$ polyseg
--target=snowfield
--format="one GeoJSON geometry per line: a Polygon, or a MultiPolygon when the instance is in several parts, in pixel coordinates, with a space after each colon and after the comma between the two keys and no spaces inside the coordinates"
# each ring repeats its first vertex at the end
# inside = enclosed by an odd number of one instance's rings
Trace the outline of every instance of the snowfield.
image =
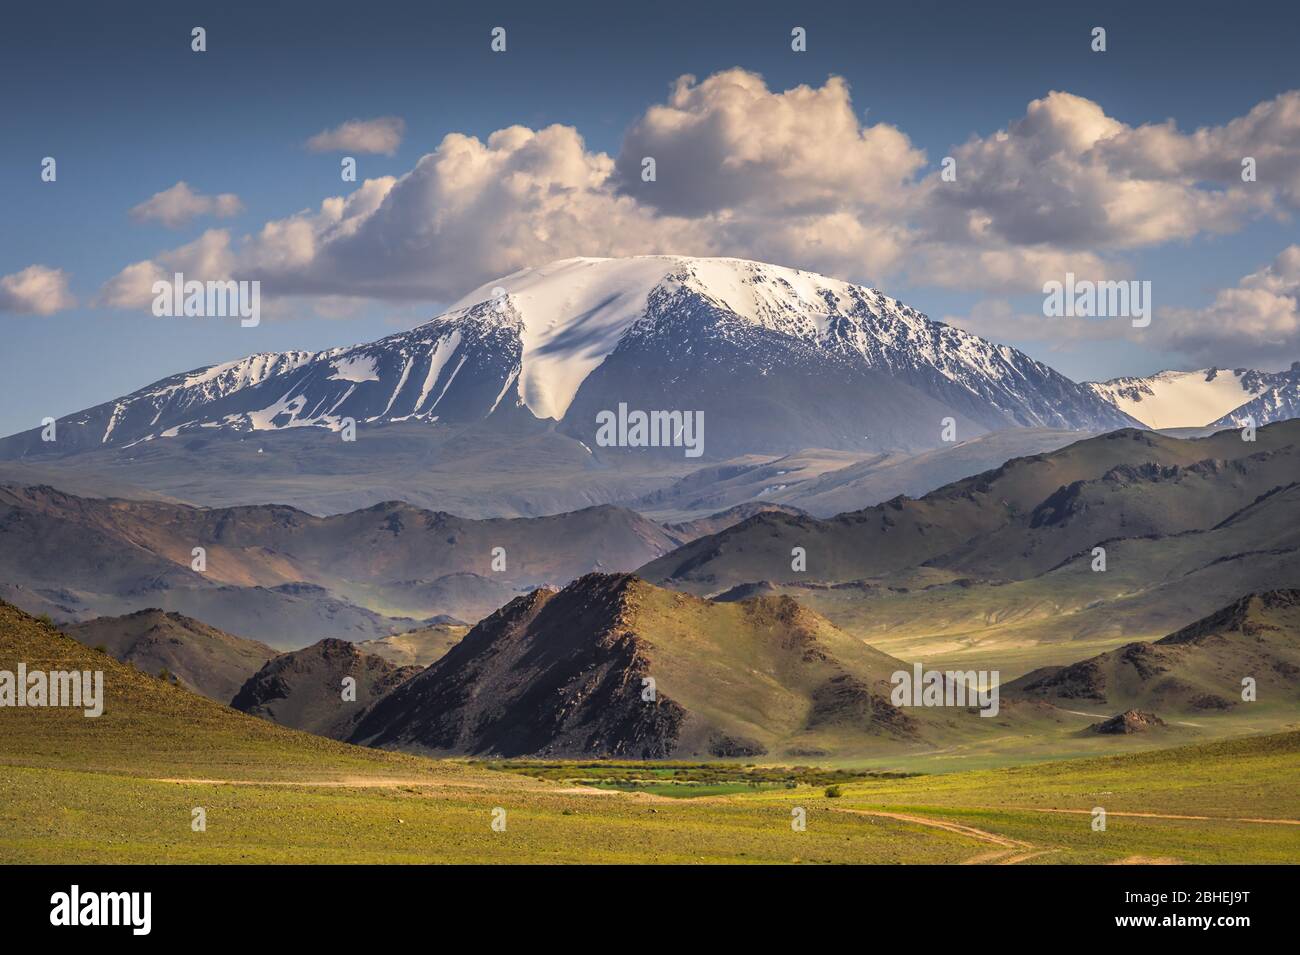
{"type": "MultiPolygon", "coordinates": [[[[338,429],[347,417],[361,423],[419,420],[461,425],[524,412],[559,422],[567,434],[585,440],[593,408],[614,407],[626,389],[652,389],[646,400],[663,401],[687,388],[696,404],[728,428],[713,435],[770,451],[806,446],[800,440],[816,440],[828,447],[929,447],[946,415],[958,418],[966,436],[1009,427],[1044,427],[1094,431],[1136,425],[1104,391],[1082,387],[1039,361],[926,316],[875,289],[792,268],[738,259],[657,255],[620,258],[571,258],[524,270],[484,283],[423,325],[375,341],[322,351],[261,354],[172,376],[123,397],[66,417],[70,447],[121,446],[208,429],[242,433],[305,427],[338,429]],[[776,400],[755,422],[749,411],[776,400]]],[[[1223,400],[1206,406],[1206,420],[1235,406],[1223,400]]]]}
{"type": "Polygon", "coordinates": [[[1119,378],[1108,381],[1086,383],[1100,396],[1110,401],[1126,413],[1154,429],[1197,427],[1209,425],[1263,392],[1265,388],[1258,375],[1245,369],[1229,370],[1202,369],[1194,371],[1163,371],[1145,378],[1119,378]]]}

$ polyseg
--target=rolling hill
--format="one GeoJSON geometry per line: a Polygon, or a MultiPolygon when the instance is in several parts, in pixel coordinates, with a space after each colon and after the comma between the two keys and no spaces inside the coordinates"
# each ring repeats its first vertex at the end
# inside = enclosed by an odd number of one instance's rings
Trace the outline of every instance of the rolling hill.
{"type": "Polygon", "coordinates": [[[1171,535],[1117,538],[1105,541],[1106,570],[1098,573],[1090,548],[1043,574],[1016,581],[982,581],[937,567],[919,567],[886,576],[842,584],[772,585],[769,592],[790,594],[856,636],[893,655],[935,663],[989,666],[1000,670],[1006,680],[1046,665],[1061,665],[1138,640],[1154,641],[1256,591],[1300,587],[1300,482],[1266,494],[1214,527],[1171,535]]]}
{"type": "Polygon", "coordinates": [[[1173,534],[1214,525],[1278,485],[1294,480],[1300,423],[1284,422],[1261,429],[1254,443],[1229,430],[1200,440],[1182,440],[1141,431],[1123,430],[1079,442],[1053,452],[1014,459],[993,470],[955,482],[915,500],[899,497],[874,507],[824,520],[767,513],[689,543],[637,571],[650,582],[699,594],[719,593],[741,584],[765,581],[795,585],[851,582],[925,566],[940,566],[975,576],[1020,579],[1045,572],[1082,548],[1116,536],[1173,534]],[[805,549],[806,570],[797,569],[791,554],[796,546],[805,549]]]}
{"type": "MultiPolygon", "coordinates": [[[[1012,861],[1104,863],[1162,858],[1191,862],[1285,862],[1296,857],[1295,791],[1300,764],[1300,732],[1217,741],[1151,752],[1127,748],[1125,755],[846,783],[838,800],[807,784],[741,791],[719,799],[670,798],[552,783],[467,763],[350,746],[246,716],[87,648],[9,605],[0,604],[0,669],[13,669],[19,660],[43,667],[103,670],[107,702],[103,716],[87,720],[74,710],[4,707],[0,720],[0,863],[431,863],[573,863],[772,862],[938,863],[1012,861]],[[1113,822],[1103,840],[1085,822],[1100,792],[1113,822]],[[791,842],[791,807],[805,807],[810,825],[791,842]],[[493,832],[488,824],[499,806],[509,811],[510,835],[493,832]],[[194,807],[206,808],[206,832],[192,829],[194,807]]],[[[713,763],[711,771],[745,779],[744,767],[713,763]]],[[[1114,747],[1131,740],[1097,737],[1094,743],[1114,747]]]]}
{"type": "Polygon", "coordinates": [[[217,702],[226,703],[249,677],[278,653],[264,644],[238,637],[178,613],[150,608],[120,617],[102,617],[63,627],[64,632],[88,647],[102,648],[120,662],[131,664],[145,673],[156,674],[163,670],[179,679],[183,685],[217,702]]]}
{"type": "Polygon", "coordinates": [[[364,653],[375,655],[397,666],[412,666],[425,667],[439,659],[463,638],[470,628],[467,623],[442,621],[430,625],[387,637],[360,642],[355,646],[364,653]]]}
{"type": "Polygon", "coordinates": [[[31,670],[99,671],[103,673],[104,712],[98,718],[85,718],[81,710],[62,707],[5,707],[0,710],[0,767],[11,773],[15,767],[37,767],[47,777],[66,771],[144,776],[192,775],[197,778],[236,774],[236,779],[279,778],[302,771],[324,779],[408,771],[418,774],[430,767],[389,754],[365,750],[289,729],[241,713],[82,644],[11,605],[0,601],[0,669],[13,672],[20,661],[31,670]]]}
{"type": "Polygon", "coordinates": [[[786,597],[720,604],[658,589],[630,576],[592,574],[559,591],[540,590],[515,600],[481,623],[436,663],[367,710],[351,738],[355,742],[434,753],[658,758],[670,756],[751,756],[773,752],[804,754],[875,739],[914,740],[921,721],[889,704],[889,676],[906,665],[860,643],[786,597]],[[652,679],[653,700],[642,697],[652,679]]]}
{"type": "Polygon", "coordinates": [[[366,640],[412,629],[439,614],[475,621],[529,587],[565,583],[591,570],[628,570],[672,549],[680,538],[634,512],[604,505],[554,517],[474,521],[393,502],[324,519],[279,505],[208,509],[150,501],[84,498],[42,487],[0,487],[0,596],[61,619],[77,619],[156,606],[185,613],[227,631],[260,640],[280,649],[299,647],[325,636],[366,640]],[[204,548],[204,570],[192,570],[194,548],[204,548]]]}
{"type": "Polygon", "coordinates": [[[1082,705],[1153,711],[1159,714],[1210,712],[1254,705],[1294,707],[1300,700],[1300,589],[1255,592],[1157,641],[1131,643],[1110,652],[1067,666],[1038,669],[1006,685],[1003,692],[1013,698],[1045,700],[1061,705],[1082,705]],[[1243,702],[1242,693],[1244,678],[1254,680],[1258,702],[1243,702]]]}

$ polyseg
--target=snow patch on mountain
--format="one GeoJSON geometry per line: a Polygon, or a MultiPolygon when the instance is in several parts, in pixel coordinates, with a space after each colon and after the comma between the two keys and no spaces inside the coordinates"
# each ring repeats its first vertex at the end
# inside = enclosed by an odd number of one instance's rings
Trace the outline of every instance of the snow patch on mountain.
{"type": "Polygon", "coordinates": [[[1084,382],[1088,388],[1126,413],[1154,429],[1208,426],[1263,393],[1275,384],[1276,375],[1247,369],[1232,370],[1209,368],[1192,371],[1165,370],[1147,377],[1123,377],[1100,382],[1084,382]]]}
{"type": "MultiPolygon", "coordinates": [[[[819,427],[834,445],[926,446],[937,439],[942,416],[955,413],[967,432],[1019,426],[1102,430],[1136,423],[1106,400],[1020,352],[935,321],[877,290],[792,268],[736,259],[660,255],[612,259],[577,258],[526,269],[482,285],[433,320],[373,342],[315,352],[264,353],[175,375],[120,398],[60,419],[60,453],[96,446],[121,446],[213,428],[240,433],[303,427],[339,428],[348,416],[360,423],[413,420],[470,423],[527,409],[537,418],[564,421],[565,432],[586,440],[590,409],[570,412],[579,393],[607,408],[630,386],[653,384],[668,390],[645,398],[666,401],[688,386],[719,423],[780,397],[791,408],[779,439],[759,421],[746,439],[780,449],[819,427]],[[743,394],[727,383],[743,369],[755,376],[743,394]],[[831,426],[825,402],[840,405],[831,426]]],[[[26,433],[3,453],[48,452],[26,433]]]]}
{"type": "Polygon", "coordinates": [[[1267,387],[1254,398],[1213,422],[1212,427],[1241,427],[1249,421],[1261,426],[1283,420],[1300,417],[1300,360],[1292,364],[1289,370],[1267,376],[1267,387]]]}
{"type": "MultiPolygon", "coordinates": [[[[611,354],[634,324],[644,319],[651,293],[670,301],[683,289],[749,324],[806,342],[834,354],[854,354],[871,368],[891,373],[933,371],[1008,414],[1031,385],[1029,378],[1061,376],[1010,347],[994,345],[968,332],[930,320],[910,307],[871,288],[788,267],[731,258],[699,258],[663,255],[614,259],[574,258],[523,270],[482,285],[454,304],[445,319],[472,308],[492,307],[497,314],[517,318],[522,327],[522,365],[519,376],[522,402],[538,417],[563,418],[584,380],[611,354]],[[989,381],[998,382],[1003,388],[986,388],[989,381]]],[[[1032,414],[1025,425],[1056,424],[1032,414]]]]}
{"type": "Polygon", "coordinates": [[[376,381],[380,380],[376,370],[374,357],[366,354],[355,354],[348,356],[333,363],[334,373],[330,376],[331,380],[339,380],[357,383],[368,381],[376,381]]]}

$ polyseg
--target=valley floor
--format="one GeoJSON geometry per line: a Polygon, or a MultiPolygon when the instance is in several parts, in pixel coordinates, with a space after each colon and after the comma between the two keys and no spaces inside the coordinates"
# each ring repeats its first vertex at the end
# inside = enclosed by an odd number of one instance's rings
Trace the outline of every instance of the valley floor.
{"type": "Polygon", "coordinates": [[[30,670],[103,672],[102,715],[89,719],[74,707],[0,707],[0,864],[35,863],[1097,863],[1146,861],[1274,863],[1300,860],[1300,731],[1279,732],[1237,722],[1232,738],[1189,740],[1180,731],[1089,741],[1123,755],[1083,754],[1061,761],[1061,749],[1027,750],[1026,735],[1042,728],[1007,726],[1005,750],[916,753],[880,764],[789,772],[725,763],[693,764],[681,778],[671,763],[513,763],[439,759],[355,746],[286,728],[231,709],[84,646],[49,625],[0,602],[0,671],[25,662],[30,670]],[[1108,813],[1104,832],[1092,827],[1097,807],[1108,813]],[[630,781],[632,792],[597,787],[630,781]],[[675,791],[679,778],[700,786],[675,791]]]}
{"type": "Polygon", "coordinates": [[[45,759],[0,761],[0,863],[977,863],[1282,863],[1300,860],[1300,733],[1285,733],[1136,754],[1012,768],[843,783],[836,798],[819,786],[687,799],[555,783],[459,762],[370,753],[360,760],[341,759],[351,746],[321,754],[320,762],[277,771],[232,757],[223,775],[208,761],[189,774],[181,764],[148,772],[58,770],[45,759]],[[206,832],[191,831],[192,809],[206,810],[206,832]],[[792,812],[806,811],[806,831],[793,831],[792,812]],[[1097,806],[1108,812],[1104,832],[1092,826],[1097,806]],[[493,830],[494,811],[504,809],[505,831],[493,830]]]}

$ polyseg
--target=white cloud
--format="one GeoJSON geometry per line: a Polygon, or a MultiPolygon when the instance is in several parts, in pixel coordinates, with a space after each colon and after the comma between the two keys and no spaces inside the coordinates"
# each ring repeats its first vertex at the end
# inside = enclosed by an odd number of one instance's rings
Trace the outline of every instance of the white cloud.
{"type": "Polygon", "coordinates": [[[1202,308],[1157,308],[1150,327],[1135,329],[1127,319],[1049,319],[1037,311],[1016,311],[1008,300],[997,298],[980,300],[964,315],[945,315],[943,320],[985,337],[1022,342],[1040,342],[1054,348],[1068,348],[1082,342],[1120,341],[1182,355],[1187,367],[1252,367],[1266,369],[1289,364],[1300,354],[1300,245],[1293,245],[1282,251],[1271,264],[1242,278],[1235,286],[1218,290],[1212,302],[1202,308]]]}
{"type": "Polygon", "coordinates": [[[1292,209],[1300,209],[1300,90],[1292,90],[1258,104],[1246,114],[1218,127],[1204,127],[1185,135],[1178,132],[1172,120],[1127,130],[1102,144],[1098,152],[1110,166],[1141,178],[1173,178],[1266,193],[1292,209]],[[1242,161],[1246,156],[1256,159],[1257,183],[1242,184],[1242,161]]]}
{"type": "MultiPolygon", "coordinates": [[[[476,284],[525,266],[570,256],[658,253],[746,255],[861,278],[882,279],[900,264],[911,243],[907,227],[888,216],[863,216],[866,207],[897,205],[903,179],[914,174],[924,157],[893,127],[861,125],[853,116],[845,83],[832,77],[820,90],[803,87],[782,93],[768,92],[758,75],[732,70],[697,84],[686,77],[676,85],[671,109],[700,128],[710,127],[727,150],[744,145],[724,128],[746,112],[769,129],[772,147],[754,148],[734,167],[738,182],[723,205],[685,215],[662,209],[623,189],[614,158],[588,149],[577,130],[560,124],[536,131],[518,126],[501,129],[485,139],[451,133],[403,177],[368,181],[347,197],[330,197],[317,209],[269,222],[258,232],[229,245],[237,278],[262,278],[267,294],[372,296],[385,299],[454,298],[476,284]]],[[[152,268],[170,269],[181,249],[129,267],[104,287],[104,302],[134,301],[152,268]]],[[[667,113],[651,111],[645,134],[663,135],[667,113]]],[[[683,161],[698,146],[689,136],[676,144],[683,161]]]]}
{"type": "Polygon", "coordinates": [[[943,182],[936,173],[925,181],[924,217],[931,236],[978,246],[1002,242],[1016,247],[1053,246],[1063,249],[1124,250],[1237,229],[1250,217],[1272,210],[1276,193],[1266,184],[1240,182],[1240,153],[1220,144],[1217,164],[1209,162],[1205,141],[1229,139],[1224,128],[1183,136],[1171,124],[1133,128],[1107,116],[1098,104],[1073,94],[1056,91],[1030,103],[1024,116],[989,137],[975,137],[955,149],[956,182],[943,182]],[[1212,171],[1220,175],[1217,181],[1206,181],[1212,171]]]}
{"type": "Polygon", "coordinates": [[[182,273],[189,279],[204,281],[222,280],[234,277],[235,260],[232,251],[229,231],[222,229],[210,229],[192,242],[159,255],[155,260],[146,260],[130,264],[101,287],[95,304],[118,309],[148,308],[154,298],[152,287],[154,282],[162,280],[171,281],[174,273],[182,273]]]}
{"type": "MultiPolygon", "coordinates": [[[[1040,293],[1044,283],[1072,272],[1079,278],[1133,278],[1129,256],[1140,249],[1239,228],[1253,217],[1284,214],[1300,191],[1300,92],[1284,94],[1223,125],[1182,134],[1172,122],[1133,127],[1109,116],[1097,102],[1060,91],[1035,100],[1007,127],[956,146],[957,181],[922,172],[926,156],[894,125],[862,121],[843,79],[773,91],[756,73],[734,68],[699,81],[686,75],[630,126],[617,157],[588,149],[580,133],[570,126],[504,128],[483,139],[453,132],[400,177],[368,180],[352,191],[238,237],[223,230],[126,268],[103,288],[101,301],[136,305],[155,277],[179,269],[198,278],[262,279],[266,295],[447,301],[494,277],[563,257],[663,253],[747,256],[888,286],[895,281],[1001,294],[1040,293]],[[1258,158],[1259,182],[1240,182],[1240,155],[1258,158]],[[656,182],[640,180],[644,156],[656,158],[656,182]]],[[[1285,303],[1244,285],[1235,302],[1237,334],[1273,341],[1286,326],[1285,303]]],[[[313,148],[395,150],[403,130],[397,120],[387,137],[372,135],[375,122],[355,121],[313,139],[313,148]]],[[[1112,323],[1056,333],[1078,337],[1118,335],[1112,323]]],[[[1007,327],[1015,316],[988,312],[972,320],[1007,327]]]]}
{"type": "Polygon", "coordinates": [[[209,196],[194,192],[186,182],[180,181],[173,186],[154,195],[130,210],[130,216],[137,221],[157,221],[170,228],[176,228],[184,225],[197,216],[209,215],[224,218],[236,215],[244,208],[237,195],[229,193],[209,196]]]}
{"type": "Polygon", "coordinates": [[[0,311],[27,314],[48,315],[76,306],[76,301],[68,287],[68,275],[61,270],[39,265],[32,265],[18,272],[0,277],[0,311]]]}
{"type": "Polygon", "coordinates": [[[760,75],[735,67],[698,82],[689,74],[676,80],[667,103],[651,107],[627,133],[617,164],[617,181],[623,192],[659,210],[691,217],[728,210],[769,214],[835,212],[851,207],[896,208],[900,203],[900,191],[923,165],[926,158],[898,128],[887,124],[868,125],[859,121],[853,110],[848,83],[832,75],[820,89],[802,85],[783,92],[771,92],[760,75]],[[657,182],[641,182],[642,158],[656,159],[657,182]]]}
{"type": "Polygon", "coordinates": [[[138,305],[151,275],[181,268],[198,279],[220,278],[261,279],[268,294],[371,296],[388,300],[454,298],[481,281],[517,270],[522,265],[576,255],[626,255],[644,252],[712,253],[718,250],[702,231],[683,220],[664,219],[608,186],[614,162],[606,154],[589,152],[575,129],[556,125],[537,131],[515,126],[492,134],[487,141],[453,133],[403,177],[368,180],[349,195],[327,198],[318,209],[275,220],[235,244],[226,232],[207,234],[198,242],[130,266],[107,284],[101,294],[105,303],[138,305]]]}
{"type": "Polygon", "coordinates": [[[405,134],[405,122],[401,117],[388,116],[368,120],[352,119],[333,129],[323,131],[311,137],[305,147],[314,152],[339,151],[393,155],[399,147],[405,134]]]}
{"type": "Polygon", "coordinates": [[[1281,362],[1290,363],[1300,352],[1300,244],[1285,248],[1269,266],[1242,278],[1236,286],[1219,290],[1211,304],[1202,309],[1170,310],[1159,327],[1163,340],[1196,363],[1233,367],[1243,366],[1272,367],[1281,362]]]}

